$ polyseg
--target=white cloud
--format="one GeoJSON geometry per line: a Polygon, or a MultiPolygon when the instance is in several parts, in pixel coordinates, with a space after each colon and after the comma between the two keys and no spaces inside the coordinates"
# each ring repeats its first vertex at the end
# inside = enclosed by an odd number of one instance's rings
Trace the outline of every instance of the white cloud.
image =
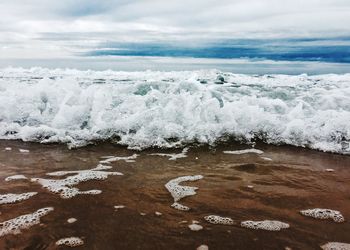
{"type": "Polygon", "coordinates": [[[120,42],[149,42],[153,41],[195,43],[224,39],[254,38],[310,37],[348,36],[350,32],[350,2],[346,0],[310,0],[306,1],[296,0],[220,0],[200,0],[192,1],[178,0],[174,1],[154,0],[136,0],[132,1],[122,0],[62,0],[58,1],[46,0],[13,0],[0,2],[0,58],[15,57],[38,57],[69,56],[81,51],[88,50],[99,44],[109,41],[120,42]]]}

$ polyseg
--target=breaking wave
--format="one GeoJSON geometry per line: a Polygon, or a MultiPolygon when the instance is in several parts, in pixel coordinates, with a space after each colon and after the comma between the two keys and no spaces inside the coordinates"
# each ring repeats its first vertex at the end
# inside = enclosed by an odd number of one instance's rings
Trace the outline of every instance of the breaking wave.
{"type": "Polygon", "coordinates": [[[309,76],[305,75],[292,76],[286,75],[245,75],[220,72],[216,70],[202,71],[160,72],[153,71],[133,72],[65,70],[61,69],[52,70],[41,68],[24,69],[20,68],[8,68],[0,70],[0,139],[17,139],[47,143],[57,142],[66,143],[71,147],[83,146],[98,140],[107,140],[138,149],[156,146],[161,147],[175,147],[191,143],[215,144],[220,141],[230,138],[247,142],[258,139],[273,144],[287,144],[338,153],[350,154],[350,74],[309,76]]]}

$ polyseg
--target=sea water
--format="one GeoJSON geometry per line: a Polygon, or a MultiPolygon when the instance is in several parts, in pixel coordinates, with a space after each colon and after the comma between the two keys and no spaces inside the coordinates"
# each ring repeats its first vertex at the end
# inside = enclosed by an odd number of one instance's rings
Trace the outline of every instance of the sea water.
{"type": "Polygon", "coordinates": [[[171,148],[195,143],[212,145],[232,138],[239,141],[250,142],[258,139],[271,144],[286,144],[311,148],[319,150],[346,154],[350,154],[350,74],[338,75],[334,74],[310,76],[304,74],[295,76],[285,75],[245,75],[221,72],[216,70],[163,72],[157,71],[127,72],[111,71],[89,71],[36,68],[27,69],[17,68],[7,68],[0,70],[0,139],[18,139],[46,143],[56,142],[65,143],[70,147],[77,147],[86,145],[96,141],[107,140],[136,149],[142,149],[155,146],[171,148]]]}

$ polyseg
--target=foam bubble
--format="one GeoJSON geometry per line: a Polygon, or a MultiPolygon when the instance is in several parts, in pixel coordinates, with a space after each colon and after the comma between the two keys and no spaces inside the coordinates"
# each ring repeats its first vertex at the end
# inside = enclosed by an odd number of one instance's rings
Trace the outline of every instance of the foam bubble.
{"type": "Polygon", "coordinates": [[[228,151],[223,151],[223,153],[228,154],[232,154],[236,155],[245,154],[252,153],[257,154],[261,154],[265,153],[261,150],[255,149],[244,149],[246,150],[242,150],[228,151]]]}
{"type": "Polygon", "coordinates": [[[333,242],[329,242],[329,243],[323,245],[320,247],[324,250],[350,250],[350,244],[348,243],[333,242]]]}
{"type": "Polygon", "coordinates": [[[135,159],[140,155],[136,154],[134,154],[132,155],[127,157],[123,157],[107,156],[101,158],[106,158],[106,160],[103,160],[99,162],[101,163],[109,163],[117,161],[124,160],[126,162],[135,162],[135,159]]]}
{"type": "Polygon", "coordinates": [[[102,193],[102,190],[99,190],[95,189],[93,190],[81,191],[80,190],[78,194],[84,194],[97,195],[102,193]]]}
{"type": "Polygon", "coordinates": [[[79,194],[89,194],[94,195],[99,194],[103,191],[99,190],[95,190],[81,191],[78,188],[72,187],[82,182],[85,182],[91,180],[102,180],[106,179],[111,175],[124,175],[119,172],[112,172],[102,171],[110,166],[99,165],[92,169],[88,170],[66,171],[59,171],[46,174],[52,176],[64,176],[70,174],[74,174],[76,175],[69,176],[64,179],[52,179],[36,178],[32,178],[31,181],[36,182],[40,184],[45,188],[51,192],[59,194],[61,198],[67,199],[75,196],[79,194]]]}
{"type": "Polygon", "coordinates": [[[171,180],[167,183],[165,185],[166,188],[170,193],[174,199],[174,203],[171,206],[177,209],[180,208],[180,210],[185,210],[183,211],[189,210],[189,208],[178,203],[178,201],[185,197],[195,195],[198,188],[196,187],[184,186],[178,185],[182,182],[189,181],[194,181],[202,179],[204,177],[201,175],[196,175],[192,176],[184,176],[176,178],[171,180]]]}
{"type": "Polygon", "coordinates": [[[24,180],[28,179],[26,176],[22,175],[14,175],[12,176],[6,177],[5,180],[6,181],[20,180],[24,180]]]}
{"type": "Polygon", "coordinates": [[[271,158],[267,157],[261,157],[261,159],[268,161],[273,161],[271,158]]]}
{"type": "Polygon", "coordinates": [[[187,206],[181,204],[177,202],[175,202],[170,206],[178,210],[185,211],[187,211],[191,209],[187,206]]]}
{"type": "Polygon", "coordinates": [[[114,210],[119,211],[117,210],[122,209],[126,207],[123,205],[117,205],[113,207],[116,209],[114,210]]]}
{"type": "Polygon", "coordinates": [[[203,226],[199,225],[195,223],[188,225],[189,229],[193,231],[199,231],[203,229],[203,226]]]}
{"type": "Polygon", "coordinates": [[[196,250],[209,250],[209,247],[206,245],[200,245],[199,248],[198,246],[196,250]]]}
{"type": "Polygon", "coordinates": [[[156,216],[162,216],[162,213],[157,211],[155,213],[156,216]]]}
{"type": "Polygon", "coordinates": [[[52,207],[48,207],[40,209],[33,213],[20,216],[10,220],[0,223],[0,237],[10,234],[17,234],[21,233],[21,230],[30,228],[32,226],[40,223],[40,219],[41,217],[46,215],[50,212],[54,210],[52,207]]]}
{"type": "Polygon", "coordinates": [[[263,221],[245,221],[241,222],[241,226],[243,227],[257,230],[258,229],[270,231],[279,231],[282,229],[284,229],[289,228],[289,224],[283,222],[272,220],[265,220],[263,221]]]}
{"type": "Polygon", "coordinates": [[[335,210],[328,209],[314,208],[316,209],[312,209],[304,210],[300,211],[301,214],[305,216],[312,217],[318,219],[331,219],[335,222],[341,223],[339,222],[344,222],[345,220],[343,216],[339,211],[335,210]]]}
{"type": "Polygon", "coordinates": [[[234,222],[231,218],[227,217],[223,217],[216,215],[208,215],[210,216],[205,216],[204,219],[208,222],[212,224],[216,224],[229,225],[233,225],[234,223],[234,222]]]}
{"type": "Polygon", "coordinates": [[[17,194],[13,194],[11,193],[0,195],[0,204],[9,204],[18,202],[26,200],[37,194],[37,192],[26,192],[28,193],[17,194]]]}
{"type": "Polygon", "coordinates": [[[151,155],[156,156],[160,156],[169,157],[169,160],[176,160],[181,158],[185,158],[187,157],[186,153],[188,152],[188,148],[184,148],[181,153],[175,154],[177,153],[168,153],[170,154],[164,153],[153,153],[148,155],[151,155]]]}
{"type": "Polygon", "coordinates": [[[74,223],[78,220],[75,218],[71,218],[67,219],[67,222],[71,224],[72,223],[74,223]]]}
{"type": "Polygon", "coordinates": [[[29,153],[30,151],[26,149],[19,149],[19,152],[24,153],[29,153]]]}
{"type": "Polygon", "coordinates": [[[57,245],[59,246],[64,245],[70,247],[75,247],[80,246],[84,244],[84,242],[81,238],[75,237],[66,237],[68,238],[63,238],[57,241],[56,244],[57,245]]]}
{"type": "Polygon", "coordinates": [[[11,151],[13,149],[10,147],[5,147],[5,151],[11,151]]]}

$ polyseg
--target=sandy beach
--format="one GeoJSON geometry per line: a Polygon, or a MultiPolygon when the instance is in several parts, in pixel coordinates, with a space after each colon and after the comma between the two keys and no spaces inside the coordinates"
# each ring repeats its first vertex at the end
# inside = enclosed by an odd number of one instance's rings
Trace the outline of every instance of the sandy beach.
{"type": "Polygon", "coordinates": [[[103,144],[70,150],[64,145],[53,144],[49,145],[2,140],[0,144],[0,194],[14,193],[37,192],[35,196],[20,202],[0,205],[1,222],[23,215],[32,213],[41,208],[53,207],[54,211],[40,218],[40,223],[22,230],[20,234],[7,234],[0,238],[0,249],[57,249],[55,242],[64,237],[78,237],[84,241],[80,249],[195,249],[201,245],[206,245],[211,249],[318,249],[328,242],[345,242],[349,240],[350,225],[347,220],[350,216],[350,201],[349,197],[350,183],[350,156],[326,153],[288,146],[272,146],[258,143],[255,148],[262,151],[260,155],[255,152],[247,153],[227,154],[223,152],[250,149],[250,146],[230,143],[213,148],[203,147],[191,148],[180,158],[169,160],[171,156],[153,154],[181,154],[181,149],[164,150],[152,149],[141,151],[132,151],[120,146],[109,144],[103,144]],[[80,190],[101,190],[100,195],[80,194],[68,199],[61,198],[59,194],[51,192],[30,178],[62,179],[74,173],[61,177],[46,175],[56,171],[69,171],[93,169],[101,163],[112,168],[102,171],[117,171],[124,175],[111,175],[103,180],[91,180],[75,185],[80,190]],[[183,198],[180,203],[190,208],[189,212],[172,208],[173,198],[164,185],[178,176],[203,175],[202,179],[191,182],[184,182],[180,185],[198,187],[197,194],[183,198]],[[325,208],[341,211],[346,221],[342,223],[337,223],[331,220],[320,220],[300,215],[299,210],[325,208]],[[240,222],[249,220],[257,221],[266,220],[275,220],[290,224],[288,228],[273,232],[240,227],[240,222]],[[212,225],[203,218],[209,215],[215,215],[232,218],[233,225],[212,225]],[[29,179],[5,181],[5,177],[22,174],[29,179]],[[204,228],[194,232],[188,227],[193,221],[204,228]],[[110,157],[127,157],[138,154],[135,159],[121,158],[116,160],[110,157]],[[75,218],[77,222],[67,223],[68,218],[75,218]]]}
{"type": "Polygon", "coordinates": [[[63,249],[122,250],[350,250],[350,1],[343,0],[283,1],[271,0],[173,1],[93,0],[59,1],[37,0],[2,0],[0,7],[0,250],[40,250],[63,249]]]}

